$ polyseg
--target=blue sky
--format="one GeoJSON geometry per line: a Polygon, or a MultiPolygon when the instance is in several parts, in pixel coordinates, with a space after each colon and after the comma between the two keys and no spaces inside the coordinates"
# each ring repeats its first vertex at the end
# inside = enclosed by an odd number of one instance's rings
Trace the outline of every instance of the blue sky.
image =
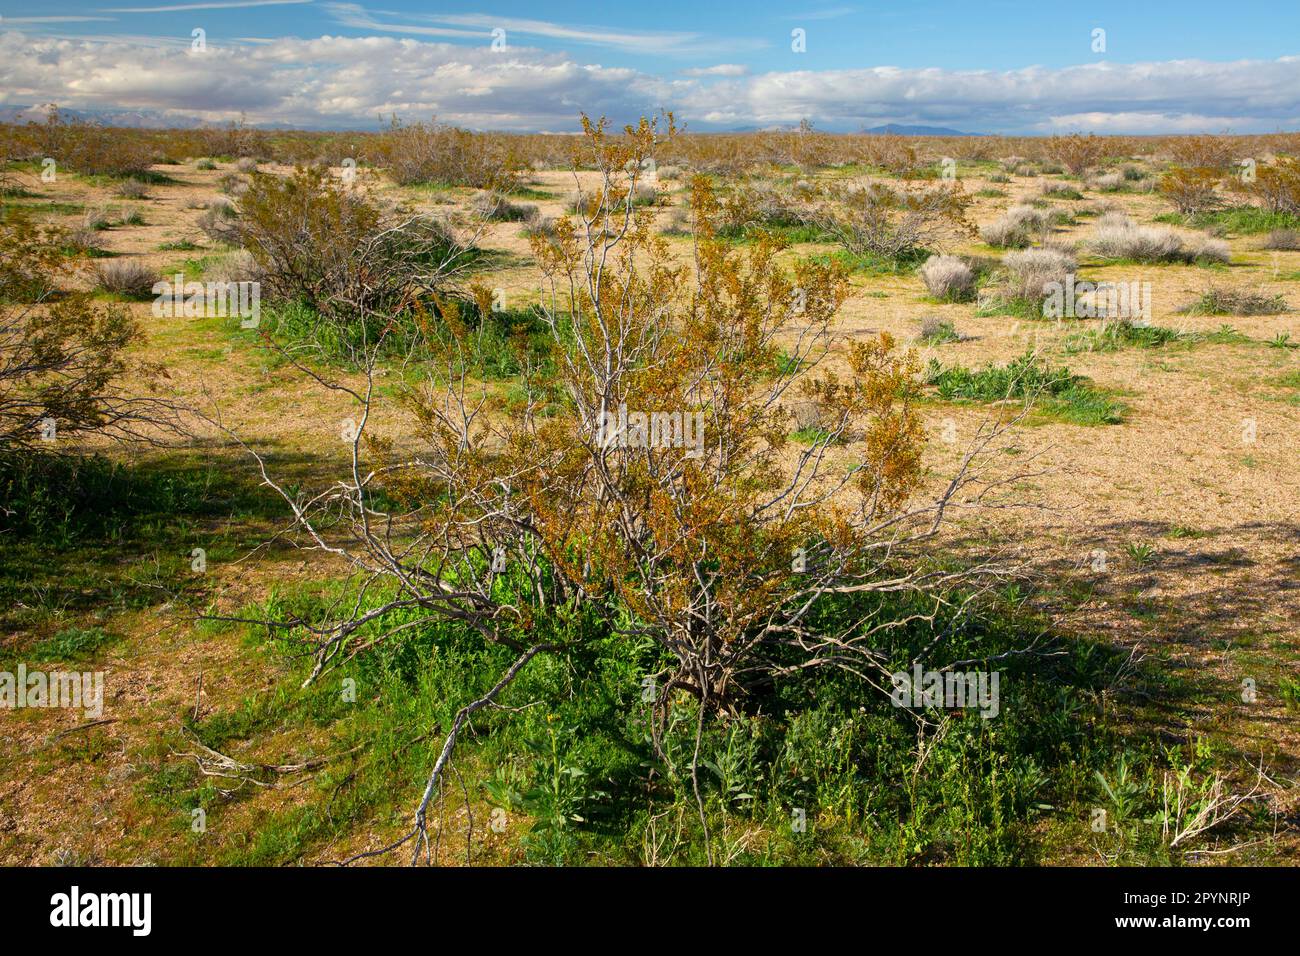
{"type": "Polygon", "coordinates": [[[660,107],[674,107],[697,129],[787,125],[807,116],[824,129],[853,129],[885,122],[923,123],[990,132],[1051,132],[1071,127],[1101,132],[1262,131],[1297,128],[1300,113],[1300,4],[1183,0],[1177,3],[1095,2],[1086,5],[1040,2],[787,3],[683,0],[605,4],[567,0],[449,4],[264,0],[148,0],[48,1],[39,5],[0,1],[0,107],[49,101],[85,109],[137,109],[213,120],[245,112],[255,122],[347,127],[374,125],[376,113],[391,109],[413,120],[435,112],[444,119],[482,128],[571,129],[579,108],[624,119],[660,107]],[[194,28],[206,30],[203,57],[190,48],[194,28]],[[806,51],[792,51],[791,30],[805,31],[806,51]],[[1094,49],[1097,28],[1104,30],[1105,50],[1094,49]]]}

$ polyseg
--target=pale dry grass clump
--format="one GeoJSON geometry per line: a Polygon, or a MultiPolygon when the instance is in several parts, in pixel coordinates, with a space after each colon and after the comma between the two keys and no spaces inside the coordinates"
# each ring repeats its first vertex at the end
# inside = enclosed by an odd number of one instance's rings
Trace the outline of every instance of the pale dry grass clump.
{"type": "Polygon", "coordinates": [[[242,194],[247,190],[248,186],[247,182],[241,177],[233,173],[225,173],[218,180],[218,187],[222,193],[232,196],[237,196],[242,194]]]}
{"type": "Polygon", "coordinates": [[[922,278],[930,294],[936,298],[952,302],[970,301],[974,296],[976,285],[975,273],[967,263],[958,257],[950,255],[936,255],[930,257],[919,270],[922,278]]]}
{"type": "Polygon", "coordinates": [[[76,254],[92,256],[102,254],[105,250],[104,240],[96,230],[83,226],[75,229],[68,233],[66,239],[66,247],[76,254]]]}
{"type": "Polygon", "coordinates": [[[232,283],[260,281],[264,278],[264,272],[249,251],[241,248],[221,260],[205,272],[205,278],[210,281],[232,283]]]}
{"type": "Polygon", "coordinates": [[[1063,288],[1077,269],[1077,261],[1069,252],[1058,248],[1034,248],[1008,253],[1002,261],[1007,273],[1008,294],[1010,298],[1037,301],[1043,300],[1048,293],[1048,286],[1058,282],[1063,288]]]}
{"type": "Polygon", "coordinates": [[[1003,216],[981,228],[981,237],[985,243],[998,248],[1007,248],[1011,249],[1028,247],[1036,238],[1041,238],[1050,228],[1049,214],[1028,204],[1018,204],[1009,208],[1003,216]]]}
{"type": "Polygon", "coordinates": [[[1090,188],[1103,192],[1118,192],[1126,186],[1126,180],[1122,172],[1110,172],[1093,177],[1089,183],[1090,188]]]}
{"type": "Polygon", "coordinates": [[[1199,299],[1178,310],[1181,314],[1215,316],[1239,316],[1278,315],[1291,311],[1281,294],[1270,295],[1250,289],[1212,286],[1199,299]]]}
{"type": "Polygon", "coordinates": [[[1145,263],[1169,263],[1180,262],[1225,263],[1230,260],[1230,252],[1226,243],[1216,239],[1206,238],[1187,241],[1172,229],[1144,226],[1140,226],[1121,213],[1106,213],[1099,221],[1087,244],[1092,253],[1103,259],[1128,260],[1145,263]]]}
{"type": "Polygon", "coordinates": [[[148,295],[159,278],[157,271],[139,259],[112,259],[97,263],[94,272],[97,287],[107,292],[136,297],[148,295]]]}
{"type": "Polygon", "coordinates": [[[1288,229],[1272,230],[1266,237],[1262,245],[1263,249],[1282,251],[1300,251],[1300,230],[1288,229]]]}
{"type": "Polygon", "coordinates": [[[196,224],[201,231],[212,240],[236,246],[239,242],[238,223],[239,214],[236,205],[225,197],[215,197],[206,210],[198,217],[196,224]]]}
{"type": "Polygon", "coordinates": [[[82,227],[86,229],[98,231],[110,228],[117,216],[117,211],[107,206],[100,205],[86,210],[83,216],[82,227]]]}
{"type": "Polygon", "coordinates": [[[1045,197],[1052,198],[1079,199],[1081,195],[1078,190],[1071,183],[1051,180],[1043,182],[1040,186],[1040,194],[1045,197]]]}
{"type": "Polygon", "coordinates": [[[540,210],[536,205],[513,202],[499,192],[493,191],[484,191],[475,195],[470,204],[471,209],[475,215],[484,220],[498,222],[532,222],[540,216],[540,210]]]}
{"type": "Polygon", "coordinates": [[[117,194],[122,198],[139,200],[148,198],[148,192],[146,184],[138,179],[130,178],[120,183],[117,190],[117,194]]]}

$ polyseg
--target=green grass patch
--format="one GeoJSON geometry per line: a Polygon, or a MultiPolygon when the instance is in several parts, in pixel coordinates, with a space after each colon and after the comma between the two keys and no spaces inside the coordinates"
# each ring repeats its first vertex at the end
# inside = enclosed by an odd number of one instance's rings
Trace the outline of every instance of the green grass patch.
{"type": "Polygon", "coordinates": [[[974,370],[960,366],[945,367],[935,359],[930,360],[925,380],[941,399],[948,401],[962,400],[984,403],[1012,400],[1032,402],[1039,414],[1056,421],[1089,426],[1122,423],[1125,410],[1124,405],[1094,388],[1083,376],[1074,374],[1066,367],[1053,368],[1031,352],[1003,365],[990,365],[974,370]]]}
{"type": "Polygon", "coordinates": [[[1221,228],[1237,234],[1250,235],[1270,232],[1275,230],[1300,228],[1300,216],[1283,212],[1272,212],[1255,206],[1236,206],[1225,209],[1188,216],[1180,213],[1168,213],[1153,217],[1156,222],[1204,229],[1221,228]]]}
{"type": "Polygon", "coordinates": [[[1189,344],[1195,341],[1195,337],[1168,327],[1135,324],[1127,321],[1106,322],[1102,327],[1072,333],[1061,346],[1068,355],[1084,352],[1111,352],[1130,347],[1145,348],[1159,348],[1175,344],[1189,344]]]}
{"type": "MultiPolygon", "coordinates": [[[[954,594],[938,605],[924,597],[819,601],[807,623],[816,633],[879,625],[881,661],[902,672],[915,657],[934,670],[962,659],[964,669],[999,671],[999,714],[989,721],[972,711],[925,714],[946,724],[942,734],[925,734],[927,759],[916,760],[921,732],[911,712],[847,673],[799,671],[758,693],[728,719],[705,716],[700,737],[698,782],[708,834],[702,825],[689,767],[696,747],[697,704],[686,695],[671,699],[654,748],[641,683],[666,663],[656,644],[620,635],[611,626],[619,611],[587,608],[538,619],[536,637],[565,639],[575,650],[563,657],[537,657],[502,696],[500,708],[482,710],[458,745],[447,786],[431,806],[431,819],[447,820],[437,849],[441,861],[520,862],[542,865],[645,865],[652,845],[661,865],[703,865],[711,856],[733,864],[1015,865],[1046,862],[1058,848],[1087,839],[1091,807],[1108,807],[1107,850],[1126,862],[1173,863],[1182,857],[1163,840],[1157,819],[1164,769],[1187,766],[1199,777],[1213,769],[1210,755],[1163,744],[1116,714],[1113,689],[1126,657],[1101,644],[1046,635],[1043,656],[1013,653],[1048,625],[1023,611],[1024,595],[1010,591],[968,607],[954,594]],[[483,837],[492,813],[508,825],[490,849],[483,837]],[[469,806],[476,820],[473,839],[458,811],[469,806]],[[807,824],[797,832],[790,824],[795,808],[807,824]]],[[[362,830],[402,832],[455,711],[491,686],[513,656],[462,627],[412,619],[409,627],[303,690],[296,686],[305,666],[290,632],[249,629],[289,669],[280,682],[190,727],[207,746],[228,753],[282,738],[305,741],[282,759],[326,758],[320,770],[304,780],[293,803],[259,813],[255,832],[221,823],[260,790],[254,784],[224,796],[191,766],[162,750],[140,784],[147,798],[167,808],[179,836],[187,833],[189,808],[204,806],[209,826],[203,838],[168,841],[172,863],[286,865],[338,859],[336,843],[362,830]],[[354,704],[339,693],[344,677],[356,683],[354,704]]],[[[278,620],[318,620],[343,589],[315,586],[277,595],[251,612],[278,620]]],[[[1171,680],[1139,664],[1145,693],[1155,686],[1172,702],[1181,691],[1171,680]]]]}

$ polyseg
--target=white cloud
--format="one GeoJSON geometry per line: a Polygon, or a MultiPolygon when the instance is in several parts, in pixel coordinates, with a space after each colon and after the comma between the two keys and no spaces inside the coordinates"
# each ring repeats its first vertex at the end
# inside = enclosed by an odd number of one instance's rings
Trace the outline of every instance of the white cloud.
{"type": "Polygon", "coordinates": [[[858,70],[773,72],[750,76],[735,64],[723,63],[667,77],[584,62],[569,55],[511,43],[505,52],[492,52],[487,43],[466,45],[389,36],[260,39],[255,44],[210,39],[205,55],[143,37],[47,38],[14,31],[0,34],[0,104],[19,105],[50,102],[81,109],[153,109],[221,120],[246,112],[250,120],[322,127],[373,127],[382,113],[416,121],[436,113],[441,119],[477,128],[573,130],[580,110],[622,121],[669,107],[695,128],[791,124],[806,116],[823,129],[854,129],[890,121],[950,126],[971,131],[1051,132],[1076,129],[1103,132],[1264,132],[1296,127],[1300,113],[1300,57],[1216,63],[1190,60],[1135,64],[1104,63],[1052,69],[1037,66],[1011,71],[960,71],[882,67],[858,70]]]}
{"type": "Polygon", "coordinates": [[[685,69],[681,71],[683,75],[691,77],[707,77],[712,76],[733,77],[746,76],[749,71],[746,66],[738,64],[718,64],[710,67],[685,69]]]}

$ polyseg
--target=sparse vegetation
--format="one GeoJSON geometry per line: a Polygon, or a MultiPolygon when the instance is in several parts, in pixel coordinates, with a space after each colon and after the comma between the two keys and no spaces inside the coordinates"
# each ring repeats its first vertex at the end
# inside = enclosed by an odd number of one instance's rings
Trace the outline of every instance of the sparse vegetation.
{"type": "MultiPolygon", "coordinates": [[[[393,843],[474,864],[1166,864],[1287,858],[1286,814],[1261,801],[1200,835],[1189,805],[1249,789],[1254,765],[1233,747],[1244,727],[1293,759],[1281,722],[1297,710],[1291,664],[1256,665],[1278,646],[1261,625],[1290,598],[1260,586],[1289,574],[1287,470],[1300,383],[1286,296],[1299,220],[1286,198],[1295,140],[1263,137],[923,137],[788,130],[685,134],[668,119],[623,130],[589,120],[580,136],[476,133],[433,122],[342,134],[229,126],[164,131],[1,126],[0,276],[0,385],[0,658],[148,666],[149,700],[130,689],[113,704],[120,737],[90,725],[56,746],[63,714],[24,714],[7,774],[83,774],[113,825],[66,861],[316,866],[393,843]],[[1154,313],[1042,321],[1049,289],[1152,277],[1129,263],[1226,265],[1186,314],[1241,320],[1152,324],[1207,273],[1157,269],[1154,313]],[[207,282],[260,282],[260,324],[200,316],[177,323],[149,315],[152,283],[176,271],[207,282]],[[888,689],[912,665],[1002,675],[998,719],[970,707],[895,706],[888,689]],[[201,435],[179,449],[123,455],[108,439],[169,440],[179,432],[171,394],[202,411],[201,435]],[[613,409],[683,441],[642,447],[600,432],[613,409]],[[61,143],[77,158],[55,182],[41,182],[39,160],[61,143]],[[1236,705],[1245,661],[1264,693],[1255,709],[1236,705]],[[173,838],[195,807],[214,824],[202,840],[173,838]],[[1258,156],[1263,188],[1235,175],[1243,156],[1258,156]],[[213,777],[210,749],[247,768],[213,777]],[[702,415],[698,449],[672,427],[702,415]],[[1110,814],[1105,834],[1088,828],[1095,808],[1110,814]],[[219,573],[192,570],[198,548],[219,573]]],[[[0,807],[0,861],[47,860],[74,825],[9,801],[0,807]]]]}

